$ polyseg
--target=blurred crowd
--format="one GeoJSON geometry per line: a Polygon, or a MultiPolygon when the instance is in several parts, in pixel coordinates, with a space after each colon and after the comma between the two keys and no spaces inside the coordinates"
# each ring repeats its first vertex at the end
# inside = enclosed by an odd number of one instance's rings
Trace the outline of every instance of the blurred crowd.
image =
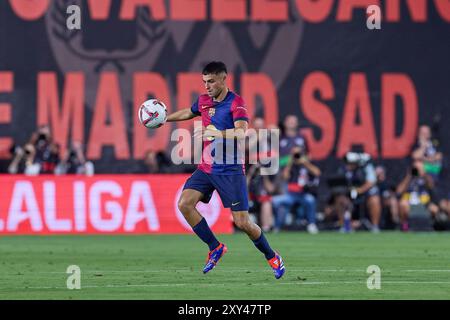
{"type": "MultiPolygon", "coordinates": [[[[271,176],[263,176],[258,173],[261,168],[259,164],[249,166],[247,173],[252,212],[255,219],[266,232],[284,229],[305,230],[313,235],[321,230],[336,230],[343,233],[348,233],[357,230],[366,230],[376,233],[383,229],[408,231],[413,230],[450,230],[450,194],[441,183],[443,155],[439,147],[439,141],[433,137],[429,126],[423,125],[419,128],[416,142],[411,151],[406,172],[398,185],[392,182],[386,168],[372,159],[370,155],[356,149],[347,152],[338,167],[331,175],[325,176],[317,165],[311,160],[305,139],[300,132],[298,118],[294,115],[288,115],[280,125],[280,169],[278,174],[271,176]],[[321,193],[326,190],[326,201],[319,201],[324,198],[319,196],[319,185],[322,185],[321,193]]],[[[263,118],[255,118],[251,126],[256,130],[266,127],[263,118]]],[[[262,146],[266,141],[260,141],[262,146]]]]}
{"type": "MultiPolygon", "coordinates": [[[[430,230],[450,230],[450,193],[441,182],[442,177],[443,157],[438,140],[434,137],[429,126],[423,125],[419,127],[416,143],[411,150],[408,166],[399,183],[394,183],[390,173],[385,167],[372,159],[369,154],[356,149],[347,152],[336,170],[332,170],[333,174],[324,174],[315,161],[311,160],[306,140],[301,133],[297,116],[288,114],[278,126],[268,129],[279,128],[279,154],[272,154],[270,149],[271,137],[260,130],[268,128],[263,118],[255,117],[249,126],[256,131],[257,141],[257,148],[252,148],[252,139],[246,144],[247,150],[246,173],[249,192],[251,217],[267,232],[276,232],[283,229],[302,230],[315,234],[322,230],[336,230],[347,234],[356,230],[367,230],[376,233],[383,229],[390,229],[406,231],[414,230],[418,227],[430,230]],[[265,162],[260,160],[276,156],[280,167],[276,174],[269,175],[261,174],[265,162]]],[[[23,146],[15,145],[11,148],[12,159],[8,167],[8,172],[12,174],[36,175],[41,174],[73,174],[94,175],[94,164],[85,158],[83,144],[73,140],[66,150],[60,150],[60,146],[54,141],[49,126],[41,126],[23,146]]],[[[165,151],[157,151],[149,149],[142,160],[130,173],[149,173],[154,174],[177,173],[193,173],[197,166],[193,164],[174,165],[165,151]]]]}
{"type": "Polygon", "coordinates": [[[7,169],[10,174],[23,174],[31,176],[42,174],[54,174],[58,175],[67,174],[71,174],[94,175],[94,166],[92,162],[86,160],[84,153],[83,145],[79,142],[73,141],[67,149],[62,151],[59,144],[54,141],[49,125],[40,126],[37,131],[33,132],[29,140],[23,146],[15,144],[11,147],[10,152],[12,156],[12,160],[7,169]]]}

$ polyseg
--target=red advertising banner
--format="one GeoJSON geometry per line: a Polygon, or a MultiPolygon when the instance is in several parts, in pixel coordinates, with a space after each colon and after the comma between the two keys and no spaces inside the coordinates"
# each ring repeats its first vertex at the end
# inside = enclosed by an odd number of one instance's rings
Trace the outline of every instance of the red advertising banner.
{"type": "MultiPolygon", "coordinates": [[[[78,176],[39,176],[33,177],[17,175],[0,175],[1,194],[0,207],[0,234],[6,235],[11,234],[145,234],[172,233],[191,233],[192,229],[187,223],[177,207],[177,203],[188,175],[97,175],[92,177],[78,176]]],[[[197,207],[215,233],[232,233],[232,219],[229,210],[224,208],[216,191],[209,204],[199,203],[197,207]]]]}

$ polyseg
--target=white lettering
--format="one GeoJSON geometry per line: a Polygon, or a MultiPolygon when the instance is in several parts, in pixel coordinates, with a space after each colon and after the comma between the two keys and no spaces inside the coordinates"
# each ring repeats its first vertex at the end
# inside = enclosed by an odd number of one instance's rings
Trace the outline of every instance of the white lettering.
{"type": "Polygon", "coordinates": [[[20,223],[28,219],[30,220],[31,227],[33,231],[41,231],[43,228],[43,224],[41,218],[39,208],[36,199],[32,183],[28,181],[18,181],[14,186],[13,192],[11,197],[12,199],[8,212],[7,231],[16,231],[20,223]],[[26,210],[22,211],[22,206],[23,202],[26,206],[26,210]]]}
{"type": "Polygon", "coordinates": [[[124,231],[134,231],[137,223],[143,219],[147,219],[147,223],[149,230],[155,231],[159,229],[159,222],[153,200],[153,196],[150,187],[148,183],[144,181],[137,181],[132,184],[131,188],[130,195],[124,226],[124,231]],[[144,208],[143,211],[139,211],[139,205],[141,200],[144,208]]]}
{"type": "Polygon", "coordinates": [[[117,201],[105,201],[105,211],[111,215],[111,218],[107,220],[102,218],[102,203],[101,198],[102,194],[108,194],[114,197],[121,197],[123,192],[121,186],[117,183],[113,181],[100,181],[93,184],[90,191],[90,216],[92,225],[99,231],[116,231],[120,227],[123,216],[123,209],[117,201]]]}

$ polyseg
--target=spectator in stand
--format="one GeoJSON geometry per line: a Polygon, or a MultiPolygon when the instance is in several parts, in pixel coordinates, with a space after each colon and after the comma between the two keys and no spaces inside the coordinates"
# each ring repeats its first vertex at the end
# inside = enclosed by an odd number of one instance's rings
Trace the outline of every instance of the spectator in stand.
{"type": "Polygon", "coordinates": [[[397,193],[401,195],[400,206],[400,213],[401,227],[402,231],[408,231],[409,227],[408,220],[411,206],[421,204],[426,206],[433,220],[440,208],[432,201],[432,199],[434,184],[433,178],[429,174],[425,173],[424,165],[422,161],[415,161],[412,166],[408,169],[407,173],[397,188],[397,193]]]}

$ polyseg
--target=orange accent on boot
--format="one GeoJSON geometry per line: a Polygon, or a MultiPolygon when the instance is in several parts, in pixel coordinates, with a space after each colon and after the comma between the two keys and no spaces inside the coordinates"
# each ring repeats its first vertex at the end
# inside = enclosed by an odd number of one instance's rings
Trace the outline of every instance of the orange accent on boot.
{"type": "Polygon", "coordinates": [[[276,254],[272,259],[268,260],[268,262],[272,268],[279,268],[280,262],[276,254]]]}

